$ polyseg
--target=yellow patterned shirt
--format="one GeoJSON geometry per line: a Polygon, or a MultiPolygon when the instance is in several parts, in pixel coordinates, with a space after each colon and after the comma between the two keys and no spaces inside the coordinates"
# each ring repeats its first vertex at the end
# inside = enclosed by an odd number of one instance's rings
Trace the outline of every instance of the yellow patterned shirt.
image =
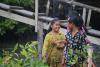
{"type": "Polygon", "coordinates": [[[49,32],[46,36],[44,40],[44,42],[42,52],[42,56],[43,60],[47,60],[48,56],[49,58],[52,62],[51,58],[52,59],[51,57],[55,57],[54,61],[55,60],[56,60],[60,61],[57,59],[60,58],[61,57],[63,53],[63,49],[58,49],[56,45],[55,47],[52,43],[52,41],[57,40],[65,40],[65,35],[63,33],[59,32],[59,33],[55,35],[51,32],[49,32]],[[58,58],[57,58],[57,57],[58,57],[58,58]]]}

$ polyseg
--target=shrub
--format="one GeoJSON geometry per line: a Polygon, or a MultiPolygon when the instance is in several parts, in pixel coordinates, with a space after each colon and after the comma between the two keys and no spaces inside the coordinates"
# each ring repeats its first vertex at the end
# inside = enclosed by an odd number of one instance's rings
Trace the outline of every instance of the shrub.
{"type": "Polygon", "coordinates": [[[27,44],[23,46],[24,45],[18,44],[16,44],[16,45],[12,51],[10,52],[8,51],[3,53],[8,53],[6,54],[5,54],[3,60],[0,58],[2,61],[0,64],[1,67],[3,66],[6,67],[47,67],[49,66],[45,64],[40,60],[38,58],[37,45],[37,41],[32,42],[28,43],[27,44]]]}

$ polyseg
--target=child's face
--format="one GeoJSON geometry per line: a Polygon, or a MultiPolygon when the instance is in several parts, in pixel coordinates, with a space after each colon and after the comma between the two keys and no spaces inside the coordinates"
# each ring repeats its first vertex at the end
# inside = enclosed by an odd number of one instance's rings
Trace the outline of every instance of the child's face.
{"type": "Polygon", "coordinates": [[[73,27],[73,23],[69,23],[69,21],[67,27],[69,31],[72,31],[73,27]]]}
{"type": "Polygon", "coordinates": [[[52,30],[56,32],[59,32],[60,27],[60,23],[61,22],[57,21],[52,25],[51,26],[52,30]]]}

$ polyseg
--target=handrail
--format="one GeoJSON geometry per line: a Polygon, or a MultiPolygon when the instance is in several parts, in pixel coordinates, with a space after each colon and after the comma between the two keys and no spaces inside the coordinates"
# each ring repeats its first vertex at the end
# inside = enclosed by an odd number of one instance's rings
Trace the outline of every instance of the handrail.
{"type": "MultiPolygon", "coordinates": [[[[30,16],[28,17],[33,17],[33,15],[34,13],[30,11],[22,9],[23,10],[14,9],[11,11],[15,11],[17,13],[25,15],[25,17],[30,16]]],[[[55,18],[44,16],[39,16],[39,20],[41,21],[42,19],[42,21],[47,23],[53,20],[55,18]]],[[[0,3],[0,8],[7,10],[10,10],[10,5],[5,5],[7,4],[0,3]]],[[[64,28],[66,26],[64,22],[67,22],[67,20],[59,20],[64,23],[62,25],[64,28]]],[[[98,33],[97,35],[99,36],[98,33]]],[[[94,33],[93,32],[93,34],[94,34],[94,33]]]]}
{"type": "MultiPolygon", "coordinates": [[[[4,9],[5,10],[10,10],[20,14],[25,16],[32,17],[36,14],[32,12],[27,10],[21,9],[22,10],[16,9],[10,9],[10,5],[5,5],[7,4],[0,3],[0,8],[4,9]]],[[[45,16],[41,16],[42,14],[43,13],[39,13],[39,19],[41,19],[48,22],[54,19],[55,18],[45,16]]]]}
{"type": "MultiPolygon", "coordinates": [[[[16,6],[18,7],[8,5],[6,4],[0,3],[0,8],[1,8],[5,10],[10,10],[18,13],[26,16],[33,17],[34,14],[35,16],[35,13],[21,8],[24,8],[22,7],[16,6]],[[15,9],[14,10],[14,8],[15,8],[15,9]],[[16,10],[16,8],[17,8],[17,9],[16,10]]],[[[44,15],[44,13],[39,13],[39,17],[41,15],[44,15]]]]}
{"type": "Polygon", "coordinates": [[[92,6],[88,5],[78,2],[65,0],[61,0],[59,1],[71,4],[85,8],[90,9],[95,11],[100,12],[100,8],[99,8],[92,6]]]}

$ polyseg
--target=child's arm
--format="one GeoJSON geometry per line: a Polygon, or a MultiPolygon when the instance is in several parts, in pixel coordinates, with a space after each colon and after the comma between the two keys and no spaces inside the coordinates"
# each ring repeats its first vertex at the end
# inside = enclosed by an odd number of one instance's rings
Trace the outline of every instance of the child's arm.
{"type": "Polygon", "coordinates": [[[62,67],[66,67],[66,61],[67,63],[66,54],[66,47],[65,47],[63,52],[62,63],[60,63],[64,66],[62,67]]]}
{"type": "Polygon", "coordinates": [[[66,40],[60,40],[56,42],[57,48],[64,48],[67,42],[66,40]]]}
{"type": "Polygon", "coordinates": [[[47,35],[44,40],[44,42],[42,50],[42,58],[44,63],[47,62],[47,51],[49,43],[49,36],[47,35]]]}
{"type": "Polygon", "coordinates": [[[65,55],[64,57],[63,55],[61,64],[64,65],[65,65],[66,61],[65,63],[65,55]]]}

